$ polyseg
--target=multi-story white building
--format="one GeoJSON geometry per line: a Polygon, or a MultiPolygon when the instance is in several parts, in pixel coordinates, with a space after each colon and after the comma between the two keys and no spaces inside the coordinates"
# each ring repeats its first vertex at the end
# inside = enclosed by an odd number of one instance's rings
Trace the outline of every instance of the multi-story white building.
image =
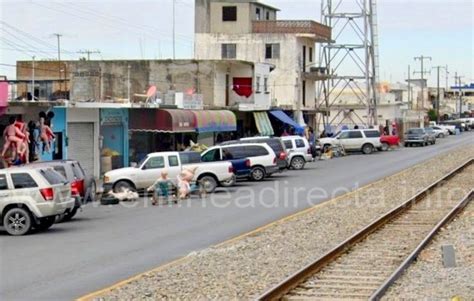
{"type": "Polygon", "coordinates": [[[277,20],[278,9],[258,1],[246,0],[195,0],[195,59],[231,59],[244,60],[259,63],[270,63],[276,67],[267,77],[256,77],[252,79],[253,93],[269,93],[272,100],[272,106],[288,110],[300,110],[309,112],[315,110],[315,81],[324,78],[316,64],[316,43],[331,40],[331,28],[310,20],[277,20]]]}

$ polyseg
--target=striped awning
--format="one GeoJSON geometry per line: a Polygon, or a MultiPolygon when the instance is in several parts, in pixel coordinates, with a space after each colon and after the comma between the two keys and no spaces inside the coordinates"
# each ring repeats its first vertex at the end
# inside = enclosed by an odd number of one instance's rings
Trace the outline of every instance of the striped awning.
{"type": "Polygon", "coordinates": [[[195,128],[198,133],[215,132],[219,132],[236,131],[236,117],[234,113],[230,111],[226,110],[201,110],[199,111],[192,111],[194,115],[195,121],[195,128]]]}
{"type": "Polygon", "coordinates": [[[274,134],[273,128],[272,126],[269,118],[267,112],[255,112],[253,113],[255,120],[257,129],[262,136],[273,136],[274,134]]]}

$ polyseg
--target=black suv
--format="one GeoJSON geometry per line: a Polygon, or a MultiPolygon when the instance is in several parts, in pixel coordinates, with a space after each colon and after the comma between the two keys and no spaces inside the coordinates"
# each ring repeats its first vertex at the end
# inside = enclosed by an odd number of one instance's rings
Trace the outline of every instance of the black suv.
{"type": "Polygon", "coordinates": [[[288,166],[287,157],[288,159],[287,152],[285,146],[283,142],[280,138],[276,137],[251,137],[247,138],[242,138],[238,140],[227,141],[220,144],[222,145],[250,143],[265,143],[269,145],[275,153],[277,161],[277,164],[280,170],[285,170],[288,166]]]}

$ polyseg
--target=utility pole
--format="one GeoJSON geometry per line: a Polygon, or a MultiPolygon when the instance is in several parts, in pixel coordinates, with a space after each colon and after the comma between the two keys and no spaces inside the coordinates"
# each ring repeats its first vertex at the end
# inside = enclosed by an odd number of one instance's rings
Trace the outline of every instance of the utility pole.
{"type": "Polygon", "coordinates": [[[59,81],[59,85],[60,95],[62,91],[61,73],[61,56],[60,43],[60,39],[62,36],[62,34],[57,33],[53,33],[53,35],[57,37],[58,56],[58,69],[59,81]]]}
{"type": "Polygon", "coordinates": [[[35,89],[35,56],[32,56],[32,94],[31,92],[32,96],[32,101],[35,101],[35,97],[34,93],[35,89]]]}
{"type": "Polygon", "coordinates": [[[440,69],[446,69],[446,67],[442,66],[434,66],[436,67],[432,67],[437,69],[437,100],[436,105],[437,119],[437,123],[441,122],[440,121],[440,117],[439,113],[440,109],[440,69]]]}
{"type": "Polygon", "coordinates": [[[445,73],[446,81],[446,92],[449,88],[449,76],[450,72],[448,70],[448,65],[445,66],[446,75],[445,73]]]}
{"type": "Polygon", "coordinates": [[[175,12],[176,0],[173,0],[173,21],[172,28],[173,34],[172,32],[173,38],[172,36],[173,40],[173,59],[175,59],[175,12]]]}
{"type": "Polygon", "coordinates": [[[129,65],[128,64],[127,80],[127,87],[128,93],[127,91],[128,97],[128,101],[130,104],[131,100],[131,87],[130,76],[131,66],[129,65]]]}
{"type": "Polygon", "coordinates": [[[90,55],[93,54],[98,54],[102,53],[98,50],[89,50],[85,49],[87,50],[79,50],[78,53],[81,54],[87,54],[87,59],[89,62],[90,58],[90,55]]]}
{"type": "MultiPolygon", "coordinates": [[[[424,70],[424,61],[427,60],[431,61],[432,59],[431,57],[422,55],[418,57],[414,57],[415,62],[416,61],[419,60],[421,63],[421,70],[419,71],[415,71],[414,74],[420,73],[421,75],[421,105],[423,110],[424,108],[424,75],[426,74],[430,74],[430,72],[424,70]]],[[[418,109],[420,109],[419,106],[418,104],[418,109]]]]}
{"type": "Polygon", "coordinates": [[[462,111],[462,87],[461,79],[465,76],[458,76],[456,71],[455,76],[455,88],[457,85],[459,96],[459,117],[461,117],[462,111]]]}
{"type": "Polygon", "coordinates": [[[413,109],[412,95],[411,90],[411,80],[410,76],[411,72],[410,69],[410,65],[408,65],[408,80],[407,78],[408,86],[408,101],[410,105],[410,109],[413,109]]]}

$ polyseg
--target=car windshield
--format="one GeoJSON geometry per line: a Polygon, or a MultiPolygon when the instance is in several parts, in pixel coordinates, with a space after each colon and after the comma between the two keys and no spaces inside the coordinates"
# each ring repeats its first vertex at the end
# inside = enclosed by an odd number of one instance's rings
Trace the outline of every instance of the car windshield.
{"type": "Polygon", "coordinates": [[[73,170],[74,176],[77,179],[83,179],[85,178],[85,174],[82,168],[78,162],[76,163],[72,163],[73,170]]]}
{"type": "Polygon", "coordinates": [[[433,132],[433,129],[431,128],[425,128],[425,131],[428,132],[433,132]]]}
{"type": "Polygon", "coordinates": [[[143,159],[138,162],[137,167],[140,167],[148,160],[149,156],[145,156],[143,159]]]}
{"type": "Polygon", "coordinates": [[[408,132],[408,134],[421,134],[423,133],[423,129],[422,129],[416,128],[418,129],[410,129],[408,132]]]}

